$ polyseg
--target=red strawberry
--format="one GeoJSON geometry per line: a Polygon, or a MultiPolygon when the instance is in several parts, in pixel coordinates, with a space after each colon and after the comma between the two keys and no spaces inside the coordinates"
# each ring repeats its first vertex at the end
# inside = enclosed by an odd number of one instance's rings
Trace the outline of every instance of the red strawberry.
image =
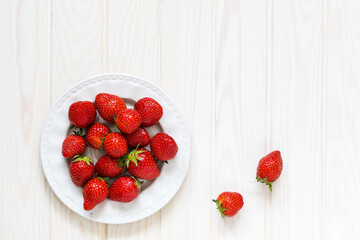
{"type": "Polygon", "coordinates": [[[115,95],[104,93],[100,93],[96,96],[95,100],[95,104],[97,111],[98,109],[99,114],[102,118],[108,122],[113,123],[114,123],[114,116],[120,111],[124,109],[126,109],[126,105],[123,99],[115,95]]]}
{"type": "Polygon", "coordinates": [[[129,202],[133,200],[138,196],[140,189],[140,183],[136,178],[127,176],[122,176],[117,179],[111,186],[109,192],[109,198],[114,201],[123,202],[129,202]]]}
{"type": "Polygon", "coordinates": [[[172,137],[165,133],[158,133],[151,139],[150,144],[151,150],[155,157],[161,161],[165,161],[173,159],[177,153],[178,149],[178,147],[175,141],[172,137]]]}
{"type": "Polygon", "coordinates": [[[86,149],[86,145],[85,141],[81,136],[75,135],[70,135],[63,141],[62,148],[62,155],[66,158],[72,158],[77,155],[80,155],[84,153],[86,149]]]}
{"type": "Polygon", "coordinates": [[[96,117],[96,110],[95,106],[92,102],[88,101],[80,101],[73,103],[69,108],[68,115],[70,122],[76,127],[80,128],[84,128],[88,126],[92,123],[93,123],[96,117]]]}
{"type": "Polygon", "coordinates": [[[83,187],[87,181],[88,181],[93,177],[94,173],[94,166],[93,162],[90,158],[78,156],[77,158],[76,158],[70,163],[69,168],[70,175],[73,182],[76,186],[83,187]]]}
{"type": "Polygon", "coordinates": [[[91,148],[98,149],[102,149],[103,139],[110,131],[108,127],[105,125],[101,123],[93,123],[95,124],[91,125],[87,132],[86,137],[87,142],[91,148]]]}
{"type": "Polygon", "coordinates": [[[141,123],[141,114],[136,111],[132,109],[125,109],[119,112],[118,112],[115,118],[115,121],[116,125],[121,132],[126,134],[130,134],[134,132],[140,127],[141,123]]]}
{"type": "Polygon", "coordinates": [[[260,182],[264,183],[269,186],[270,191],[272,191],[272,183],[279,178],[280,175],[282,171],[283,166],[283,162],[281,156],[280,151],[274,151],[262,158],[259,162],[257,169],[256,178],[258,182],[260,182]]]}
{"type": "Polygon", "coordinates": [[[109,190],[107,184],[103,178],[94,178],[87,182],[83,190],[83,194],[84,202],[83,204],[84,210],[90,210],[94,208],[94,207],[102,202],[106,199],[109,194],[109,190]]]}
{"type": "Polygon", "coordinates": [[[127,141],[129,147],[134,148],[136,148],[139,144],[139,147],[144,147],[148,145],[150,141],[150,137],[148,133],[144,128],[141,127],[133,133],[131,134],[126,134],[124,135],[127,141]]]}
{"type": "Polygon", "coordinates": [[[161,118],[163,114],[163,109],[161,105],[158,102],[151,98],[147,97],[146,97],[137,101],[135,105],[134,109],[140,113],[142,118],[142,126],[147,127],[155,125],[161,118]]]}
{"type": "Polygon", "coordinates": [[[117,158],[114,158],[106,154],[107,155],[104,155],[100,158],[99,159],[95,165],[95,170],[98,175],[102,177],[108,177],[112,178],[116,177],[122,173],[124,169],[124,165],[122,161],[119,162],[117,158]]]}
{"type": "Polygon", "coordinates": [[[109,133],[105,138],[103,143],[104,149],[109,156],[117,158],[123,156],[127,151],[127,144],[126,140],[124,136],[118,132],[112,132],[114,133],[109,133]]]}
{"type": "Polygon", "coordinates": [[[160,172],[159,168],[151,152],[146,149],[142,148],[138,149],[136,149],[129,153],[127,157],[126,158],[126,163],[129,173],[138,178],[144,179],[146,180],[150,180],[154,179],[159,176],[160,172]]]}
{"type": "Polygon", "coordinates": [[[242,208],[244,204],[242,195],[236,192],[223,192],[218,196],[217,200],[212,200],[216,203],[217,207],[217,208],[220,212],[222,217],[226,216],[231,217],[235,215],[242,208]]]}

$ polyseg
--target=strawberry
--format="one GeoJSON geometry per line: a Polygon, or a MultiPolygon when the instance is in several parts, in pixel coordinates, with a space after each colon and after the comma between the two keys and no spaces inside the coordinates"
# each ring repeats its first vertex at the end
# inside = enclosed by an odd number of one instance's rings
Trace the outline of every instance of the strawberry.
{"type": "Polygon", "coordinates": [[[70,135],[63,141],[62,148],[62,155],[66,158],[72,158],[77,155],[80,155],[84,153],[86,149],[86,145],[85,141],[81,136],[75,135],[70,135]]]}
{"type": "Polygon", "coordinates": [[[150,143],[150,147],[152,152],[156,158],[162,161],[165,161],[173,159],[177,153],[178,149],[178,147],[175,141],[172,137],[165,133],[158,133],[151,139],[150,143]]]}
{"type": "Polygon", "coordinates": [[[115,95],[110,94],[106,93],[100,93],[96,96],[95,100],[95,104],[97,111],[98,109],[99,114],[102,118],[108,122],[113,123],[114,123],[114,116],[120,111],[124,109],[126,109],[126,105],[123,99],[115,95]]]}
{"type": "Polygon", "coordinates": [[[92,123],[93,123],[96,117],[96,110],[95,106],[92,102],[88,101],[79,101],[74,103],[69,107],[68,116],[68,117],[72,125],[79,128],[84,128],[88,126],[92,123]]]}
{"type": "Polygon", "coordinates": [[[99,158],[99,159],[95,165],[95,170],[98,175],[102,177],[108,177],[112,178],[116,177],[122,173],[124,169],[124,165],[122,161],[119,162],[117,158],[114,158],[106,154],[99,158]]]}
{"type": "Polygon", "coordinates": [[[130,134],[134,132],[140,127],[141,123],[142,122],[140,113],[132,109],[125,109],[119,112],[118,112],[115,118],[115,121],[116,125],[121,132],[126,134],[130,134]]]}
{"type": "Polygon", "coordinates": [[[109,198],[114,201],[123,202],[129,202],[133,200],[138,196],[140,189],[140,183],[136,178],[127,176],[122,176],[117,179],[111,186],[109,192],[109,198]]]}
{"type": "Polygon", "coordinates": [[[117,132],[113,132],[106,135],[106,136],[103,143],[104,149],[109,156],[117,158],[123,156],[127,151],[127,143],[125,138],[121,133],[117,132]]]}
{"type": "Polygon", "coordinates": [[[139,144],[139,147],[144,147],[148,145],[150,141],[150,137],[148,133],[144,128],[141,127],[133,133],[131,134],[126,134],[124,135],[127,141],[129,147],[134,148],[136,148],[139,144]]]}
{"type": "Polygon", "coordinates": [[[260,182],[264,183],[269,186],[270,191],[272,191],[272,183],[279,178],[280,175],[282,171],[283,166],[283,162],[281,156],[280,151],[274,151],[264,157],[260,160],[257,168],[256,179],[259,183],[260,182]]]}
{"type": "Polygon", "coordinates": [[[91,148],[98,149],[102,149],[103,139],[110,131],[108,127],[105,125],[101,123],[93,123],[95,124],[91,125],[87,132],[86,137],[87,142],[91,148]]]}
{"type": "Polygon", "coordinates": [[[88,181],[93,177],[94,173],[94,166],[93,162],[90,158],[78,156],[70,163],[69,168],[70,175],[73,182],[76,186],[83,187],[87,181],[88,181]]]}
{"type": "Polygon", "coordinates": [[[139,148],[141,149],[136,149],[130,152],[127,156],[125,160],[126,165],[128,169],[129,173],[138,178],[144,179],[146,180],[150,180],[154,179],[159,176],[160,172],[159,168],[151,152],[144,148],[139,148]]]}
{"type": "Polygon", "coordinates": [[[106,199],[109,194],[109,190],[106,182],[104,181],[107,179],[102,178],[98,177],[100,178],[94,178],[87,182],[85,186],[84,185],[83,194],[84,202],[83,204],[84,210],[90,210],[94,208],[94,207],[102,202],[106,199]]]}
{"type": "Polygon", "coordinates": [[[220,194],[216,200],[212,200],[217,204],[217,208],[220,212],[222,217],[226,216],[231,217],[235,215],[242,208],[244,204],[242,195],[240,193],[234,192],[224,192],[220,194]]]}
{"type": "Polygon", "coordinates": [[[163,114],[163,109],[161,105],[158,102],[151,98],[147,97],[146,97],[137,101],[135,105],[134,109],[140,113],[142,118],[142,126],[147,127],[155,125],[161,118],[163,114]]]}

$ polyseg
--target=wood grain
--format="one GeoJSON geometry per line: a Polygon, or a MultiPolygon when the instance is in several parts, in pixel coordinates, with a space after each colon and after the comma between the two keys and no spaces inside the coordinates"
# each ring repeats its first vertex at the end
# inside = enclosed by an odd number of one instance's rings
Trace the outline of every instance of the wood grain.
{"type": "Polygon", "coordinates": [[[190,164],[186,179],[177,194],[161,211],[161,239],[212,239],[211,235],[213,207],[211,202],[212,194],[212,184],[211,180],[213,155],[211,150],[212,144],[214,113],[212,108],[213,86],[214,79],[213,70],[213,49],[214,41],[213,36],[214,30],[213,21],[214,17],[213,10],[213,1],[207,0],[192,1],[186,0],[182,1],[161,1],[161,71],[162,87],[176,103],[185,117],[191,136],[191,149],[190,164]],[[204,230],[199,231],[199,226],[204,226],[204,230]]]}
{"type": "MultiPolygon", "coordinates": [[[[52,103],[58,99],[64,92],[76,83],[94,75],[99,74],[105,71],[106,51],[104,51],[103,26],[103,8],[107,7],[100,1],[62,1],[52,0],[52,7],[51,44],[51,70],[52,74],[51,97],[52,103]]],[[[73,212],[68,208],[52,193],[51,196],[51,210],[50,214],[51,228],[51,239],[106,239],[107,233],[107,225],[94,222],[86,219],[73,212]]]]}
{"type": "Polygon", "coordinates": [[[158,85],[161,85],[160,76],[160,37],[159,26],[160,22],[159,9],[159,4],[157,0],[143,0],[137,1],[127,0],[123,1],[109,0],[107,20],[108,30],[108,72],[118,72],[136,75],[147,79],[158,85]]]}
{"type": "Polygon", "coordinates": [[[360,18],[358,14],[360,7],[360,3],[354,0],[342,1],[329,0],[325,5],[326,13],[325,23],[326,49],[324,75],[325,80],[323,102],[324,133],[323,138],[324,172],[323,183],[324,190],[323,213],[324,222],[323,227],[324,239],[360,239],[360,231],[358,226],[360,209],[358,202],[359,196],[360,169],[359,160],[360,143],[359,139],[360,133],[360,73],[359,69],[360,57],[360,18]]]}
{"type": "Polygon", "coordinates": [[[48,92],[49,84],[47,80],[49,76],[48,61],[48,38],[49,34],[48,15],[49,6],[47,1],[38,0],[33,3],[27,2],[12,1],[2,2],[0,9],[0,27],[1,43],[0,48],[1,110],[2,116],[0,121],[2,142],[1,151],[0,185],[1,189],[0,202],[0,239],[37,239],[50,237],[50,228],[49,215],[50,203],[49,199],[50,191],[42,172],[39,153],[39,142],[42,126],[49,107],[49,97],[48,92]],[[29,224],[30,221],[37,224],[29,224]]]}
{"type": "Polygon", "coordinates": [[[98,1],[88,1],[84,0],[75,2],[69,0],[63,1],[53,0],[52,5],[51,45],[51,50],[52,94],[52,99],[56,100],[67,90],[76,83],[94,75],[102,73],[106,70],[106,61],[107,57],[106,48],[106,43],[107,29],[103,26],[106,25],[106,19],[103,15],[107,15],[106,11],[107,7],[106,2],[98,1]]]}
{"type": "Polygon", "coordinates": [[[324,52],[324,42],[323,25],[324,13],[322,1],[273,1],[267,10],[272,11],[269,21],[271,26],[268,40],[269,46],[268,68],[266,92],[267,97],[266,106],[268,110],[267,115],[267,137],[266,148],[267,152],[277,149],[281,150],[284,161],[284,169],[280,180],[273,187],[273,192],[268,194],[267,200],[267,231],[268,239],[320,239],[322,235],[321,228],[322,220],[322,181],[321,177],[323,173],[322,164],[322,154],[321,150],[322,144],[322,95],[324,52]]]}
{"type": "Polygon", "coordinates": [[[215,130],[213,151],[214,157],[213,161],[214,171],[212,178],[214,193],[213,198],[217,197],[223,191],[235,191],[241,193],[244,199],[244,208],[233,218],[222,219],[213,205],[213,225],[212,232],[213,236],[219,236],[223,239],[233,239],[240,235],[245,239],[265,239],[267,235],[265,234],[266,222],[265,213],[267,189],[254,182],[256,175],[256,169],[258,161],[265,152],[266,101],[267,45],[268,38],[267,31],[267,4],[263,1],[224,1],[218,0],[216,7],[216,18],[215,72],[216,79],[214,89],[215,130]]]}

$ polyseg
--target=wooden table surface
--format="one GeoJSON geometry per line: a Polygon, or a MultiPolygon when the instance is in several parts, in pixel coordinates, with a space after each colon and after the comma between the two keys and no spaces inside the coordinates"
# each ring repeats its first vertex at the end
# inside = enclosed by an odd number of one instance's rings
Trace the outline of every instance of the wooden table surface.
{"type": "Polygon", "coordinates": [[[0,94],[1,104],[0,239],[238,239],[286,240],[291,239],[360,239],[360,160],[360,1],[356,0],[106,0],[100,1],[80,0],[0,0],[0,94]],[[106,225],[84,219],[70,210],[54,195],[45,178],[41,167],[39,147],[41,131],[46,117],[53,103],[71,86],[91,76],[108,72],[121,72],[140,76],[160,86],[176,103],[183,114],[191,134],[191,161],[187,176],[177,195],[159,212],[141,221],[122,225],[106,225]],[[275,149],[281,150],[284,161],[284,170],[279,180],[274,184],[272,194],[264,185],[254,182],[257,163],[261,157],[275,149]],[[211,200],[224,190],[237,191],[244,195],[245,207],[233,218],[222,219],[211,200]]]}

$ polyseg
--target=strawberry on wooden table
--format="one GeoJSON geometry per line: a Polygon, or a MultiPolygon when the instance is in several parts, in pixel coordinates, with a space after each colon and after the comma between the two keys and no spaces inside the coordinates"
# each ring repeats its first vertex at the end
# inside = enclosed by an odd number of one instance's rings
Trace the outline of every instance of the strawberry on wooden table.
{"type": "Polygon", "coordinates": [[[99,158],[95,165],[95,171],[99,176],[104,177],[108,177],[113,178],[118,176],[122,173],[124,169],[124,165],[123,161],[119,160],[106,154],[99,158]]]}
{"type": "Polygon", "coordinates": [[[243,206],[244,205],[243,198],[241,194],[236,192],[224,192],[220,194],[216,200],[213,200],[216,204],[219,211],[222,217],[226,217],[224,216],[230,217],[234,216],[243,206]]]}
{"type": "Polygon", "coordinates": [[[99,178],[94,178],[87,182],[85,186],[84,185],[83,194],[84,202],[83,204],[84,210],[90,210],[94,208],[94,207],[102,202],[106,199],[109,194],[109,190],[106,181],[105,182],[106,179],[98,177],[99,178]]]}
{"type": "Polygon", "coordinates": [[[134,148],[139,147],[143,147],[147,146],[150,142],[150,137],[149,133],[143,128],[141,127],[133,133],[131,134],[126,134],[124,135],[127,141],[129,147],[134,148]]]}
{"type": "Polygon", "coordinates": [[[84,139],[80,136],[76,135],[70,135],[63,141],[62,148],[62,155],[66,158],[72,158],[77,155],[80,155],[84,153],[86,149],[86,143],[84,139]]]}
{"type": "Polygon", "coordinates": [[[154,158],[151,152],[144,148],[139,148],[141,149],[136,149],[132,151],[127,155],[125,159],[125,163],[128,169],[129,173],[138,178],[144,179],[147,180],[152,180],[159,176],[160,175],[160,171],[155,159],[154,158]]]}
{"type": "Polygon", "coordinates": [[[115,132],[107,134],[104,140],[103,145],[104,149],[109,156],[117,158],[123,156],[127,151],[127,143],[125,138],[121,133],[117,132],[115,132]]]}
{"type": "Polygon", "coordinates": [[[106,93],[100,93],[96,96],[95,100],[95,104],[97,111],[98,109],[99,114],[102,118],[108,122],[113,123],[114,123],[114,116],[120,111],[124,109],[126,109],[126,105],[123,99],[115,95],[106,93]]]}
{"type": "Polygon", "coordinates": [[[97,122],[90,126],[90,127],[87,132],[86,137],[87,142],[90,147],[96,149],[102,149],[103,139],[109,132],[110,134],[110,130],[106,125],[97,122]]]}
{"type": "Polygon", "coordinates": [[[264,183],[269,186],[270,191],[272,191],[272,183],[277,180],[280,176],[283,168],[283,161],[281,156],[280,151],[273,151],[264,157],[260,160],[257,168],[256,179],[259,183],[260,182],[264,183]]]}
{"type": "Polygon", "coordinates": [[[155,125],[161,118],[163,114],[163,109],[161,105],[158,102],[151,98],[147,97],[146,97],[137,101],[137,102],[134,107],[134,109],[140,113],[142,118],[142,125],[145,127],[149,127],[155,125]]]}
{"type": "Polygon", "coordinates": [[[79,101],[74,103],[69,107],[68,116],[70,121],[75,127],[82,128],[88,127],[89,125],[93,123],[96,117],[96,110],[95,106],[92,102],[88,101],[79,101]]]}
{"type": "Polygon", "coordinates": [[[156,158],[162,161],[165,161],[173,159],[177,153],[178,149],[178,147],[175,141],[172,137],[165,133],[158,133],[151,139],[150,143],[150,147],[152,152],[156,158]]]}
{"type": "Polygon", "coordinates": [[[88,181],[93,177],[94,173],[94,165],[92,160],[88,157],[86,157],[76,156],[72,162],[70,163],[69,168],[70,175],[73,182],[76,186],[83,187],[86,183],[88,181]]]}
{"type": "Polygon", "coordinates": [[[121,132],[126,134],[130,134],[134,132],[139,128],[142,121],[140,113],[132,109],[124,109],[116,114],[115,121],[116,125],[121,132]]]}
{"type": "Polygon", "coordinates": [[[117,179],[110,187],[109,194],[109,198],[114,201],[123,202],[129,202],[135,199],[138,195],[140,190],[140,186],[141,184],[136,178],[127,176],[122,176],[117,179]]]}

